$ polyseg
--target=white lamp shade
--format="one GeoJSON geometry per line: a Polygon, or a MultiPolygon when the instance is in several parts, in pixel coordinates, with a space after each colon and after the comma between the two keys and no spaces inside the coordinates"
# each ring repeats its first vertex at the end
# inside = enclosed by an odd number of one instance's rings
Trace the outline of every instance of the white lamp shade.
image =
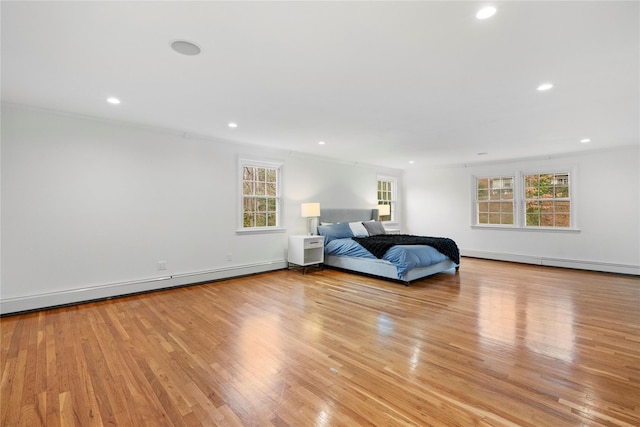
{"type": "Polygon", "coordinates": [[[304,217],[319,217],[320,215],[320,203],[314,203],[316,202],[312,203],[302,203],[301,206],[301,216],[304,217]]]}
{"type": "Polygon", "coordinates": [[[378,215],[381,216],[386,216],[390,215],[390,205],[378,205],[378,215]]]}

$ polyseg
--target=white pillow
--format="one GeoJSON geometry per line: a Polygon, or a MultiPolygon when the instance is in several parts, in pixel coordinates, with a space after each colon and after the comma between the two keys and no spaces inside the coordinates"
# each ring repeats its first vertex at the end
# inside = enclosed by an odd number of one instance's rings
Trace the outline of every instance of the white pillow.
{"type": "Polygon", "coordinates": [[[349,226],[355,238],[356,237],[368,237],[369,235],[366,228],[365,227],[362,223],[363,222],[349,222],[349,226]]]}

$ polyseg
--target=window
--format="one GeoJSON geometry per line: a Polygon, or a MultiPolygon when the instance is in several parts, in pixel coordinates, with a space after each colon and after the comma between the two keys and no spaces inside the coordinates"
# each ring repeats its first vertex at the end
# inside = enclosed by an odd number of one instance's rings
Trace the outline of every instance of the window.
{"type": "Polygon", "coordinates": [[[521,173],[510,175],[488,176],[474,177],[475,196],[474,205],[473,224],[477,226],[492,226],[525,229],[575,229],[575,215],[571,201],[571,173],[566,171],[560,172],[532,173],[521,173]]]}
{"type": "Polygon", "coordinates": [[[477,215],[476,224],[514,225],[514,176],[508,177],[476,178],[476,211],[477,215]]]}
{"type": "Polygon", "coordinates": [[[567,228],[571,226],[571,204],[569,186],[569,173],[538,174],[524,175],[526,212],[525,226],[530,227],[563,227],[567,228]]]}
{"type": "Polygon", "coordinates": [[[392,177],[378,176],[377,185],[377,193],[378,205],[390,205],[390,215],[383,215],[379,217],[380,221],[391,221],[395,219],[396,215],[396,202],[397,182],[396,178],[392,177]]]}
{"type": "Polygon", "coordinates": [[[239,167],[241,172],[241,218],[240,222],[242,230],[260,230],[276,228],[280,227],[280,186],[281,164],[241,159],[239,167]]]}

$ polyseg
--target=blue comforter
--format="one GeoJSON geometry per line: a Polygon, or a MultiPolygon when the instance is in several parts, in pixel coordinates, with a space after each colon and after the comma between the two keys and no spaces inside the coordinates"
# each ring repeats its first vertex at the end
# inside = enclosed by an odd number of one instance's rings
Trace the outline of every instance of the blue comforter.
{"type": "MultiPolygon", "coordinates": [[[[424,245],[397,245],[389,249],[384,255],[382,259],[388,261],[396,267],[398,271],[398,277],[404,277],[405,273],[415,267],[424,267],[439,263],[447,259],[447,257],[430,246],[424,245]]],[[[362,246],[351,238],[333,239],[325,245],[325,254],[375,259],[378,259],[362,246]]]]}

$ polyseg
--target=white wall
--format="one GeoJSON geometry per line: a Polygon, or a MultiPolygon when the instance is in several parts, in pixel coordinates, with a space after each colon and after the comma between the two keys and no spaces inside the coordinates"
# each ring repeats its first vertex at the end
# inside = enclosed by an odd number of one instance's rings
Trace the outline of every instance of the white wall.
{"type": "Polygon", "coordinates": [[[640,152],[637,146],[605,151],[591,151],[583,154],[546,159],[465,167],[433,168],[412,168],[405,173],[406,228],[411,233],[454,237],[464,255],[523,262],[633,274],[640,274],[640,152]],[[471,228],[472,216],[473,176],[498,174],[564,168],[576,170],[574,203],[576,208],[579,232],[544,232],[477,229],[471,228]]]}
{"type": "Polygon", "coordinates": [[[181,134],[3,104],[2,117],[2,262],[0,294],[3,313],[23,310],[282,268],[286,267],[287,235],[305,233],[306,221],[300,217],[299,204],[305,201],[319,201],[322,207],[376,207],[376,172],[399,174],[395,171],[345,164],[274,150],[195,138],[184,138],[181,134]],[[237,205],[236,182],[238,157],[283,160],[284,222],[286,232],[261,234],[237,234],[237,205]],[[167,261],[167,271],[157,270],[157,261],[167,261]]]}
{"type": "Polygon", "coordinates": [[[458,242],[463,254],[638,274],[640,267],[640,154],[637,147],[547,160],[470,167],[429,169],[418,167],[403,171],[342,163],[286,152],[195,138],[183,138],[181,134],[49,112],[12,105],[2,105],[1,184],[2,188],[0,312],[5,313],[282,268],[286,267],[287,235],[305,233],[306,223],[299,213],[300,202],[317,201],[325,208],[376,206],[376,174],[395,175],[404,189],[398,208],[404,232],[452,237],[458,242]],[[471,175],[558,166],[576,167],[578,174],[577,203],[580,233],[542,233],[471,229],[471,175]],[[236,234],[236,182],[238,157],[266,158],[284,161],[284,232],[253,235],[236,234]],[[157,261],[167,261],[167,271],[157,271],[157,261]]]}

